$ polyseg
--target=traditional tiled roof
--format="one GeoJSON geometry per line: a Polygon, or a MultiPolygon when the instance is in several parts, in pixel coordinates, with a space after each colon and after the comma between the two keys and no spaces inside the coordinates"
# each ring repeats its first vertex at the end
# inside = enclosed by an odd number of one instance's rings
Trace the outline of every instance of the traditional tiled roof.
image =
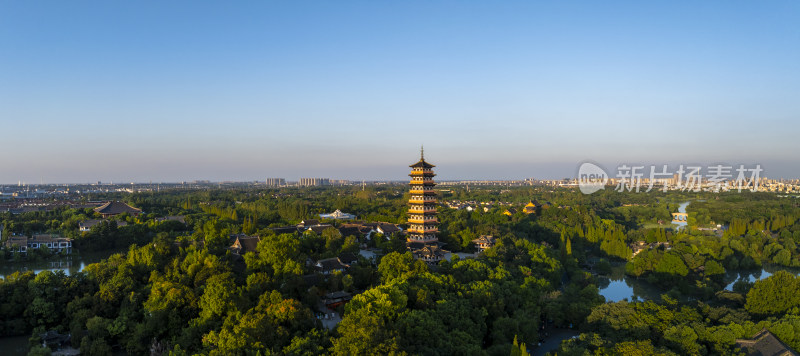
{"type": "Polygon", "coordinates": [[[257,245],[260,241],[260,238],[256,236],[237,236],[231,247],[232,252],[242,255],[248,252],[255,252],[257,249],[257,245]]]}
{"type": "Polygon", "coordinates": [[[414,255],[419,258],[430,259],[440,259],[444,257],[445,253],[442,249],[435,245],[427,245],[413,252],[414,255]]]}
{"type": "Polygon", "coordinates": [[[425,161],[424,158],[421,158],[418,162],[409,166],[409,167],[416,168],[432,168],[436,166],[425,161]]]}
{"type": "Polygon", "coordinates": [[[11,247],[12,245],[23,246],[27,246],[27,237],[25,236],[11,236],[6,240],[5,244],[7,247],[11,247]]]}
{"type": "Polygon", "coordinates": [[[495,239],[493,236],[489,235],[483,235],[478,238],[471,241],[476,244],[493,244],[495,243],[495,239]]]}
{"type": "Polygon", "coordinates": [[[79,228],[82,229],[89,229],[93,227],[103,221],[104,220],[94,219],[89,219],[91,220],[87,220],[79,222],[79,228]]]}
{"type": "Polygon", "coordinates": [[[319,224],[319,220],[315,219],[308,219],[300,222],[299,226],[307,227],[317,225],[319,224]]]}
{"type": "Polygon", "coordinates": [[[105,215],[115,215],[124,213],[137,214],[141,213],[143,211],[141,209],[135,208],[128,205],[128,204],[116,201],[111,201],[106,203],[101,206],[94,209],[95,212],[105,215]]]}
{"type": "Polygon", "coordinates": [[[63,237],[59,235],[40,234],[38,235],[33,235],[31,239],[30,238],[30,242],[39,243],[62,242],[72,241],[71,240],[71,239],[63,237]]]}
{"type": "Polygon", "coordinates": [[[317,261],[316,266],[319,270],[320,269],[323,273],[338,270],[345,270],[348,266],[341,263],[341,261],[337,258],[327,258],[329,259],[324,259],[317,261]]]}
{"type": "Polygon", "coordinates": [[[751,339],[747,340],[739,339],[735,341],[737,346],[749,355],[754,356],[793,356],[799,354],[782,342],[766,329],[763,329],[751,339]]]}
{"type": "Polygon", "coordinates": [[[534,202],[532,201],[525,205],[525,207],[523,209],[524,212],[529,214],[535,212],[538,206],[539,206],[538,202],[534,202]]]}
{"type": "Polygon", "coordinates": [[[347,252],[343,252],[338,255],[339,262],[346,264],[350,265],[358,261],[357,255],[352,253],[347,252]]]}
{"type": "Polygon", "coordinates": [[[391,234],[400,231],[400,229],[397,225],[393,224],[385,223],[380,223],[378,226],[378,230],[385,235],[391,234]]]}
{"type": "Polygon", "coordinates": [[[320,234],[325,230],[329,228],[332,228],[332,225],[328,224],[322,224],[318,225],[311,226],[307,229],[319,234],[320,234]]]}
{"type": "Polygon", "coordinates": [[[354,224],[345,224],[341,226],[338,229],[342,236],[346,237],[349,236],[354,236],[359,237],[363,234],[360,230],[360,225],[354,224]]]}

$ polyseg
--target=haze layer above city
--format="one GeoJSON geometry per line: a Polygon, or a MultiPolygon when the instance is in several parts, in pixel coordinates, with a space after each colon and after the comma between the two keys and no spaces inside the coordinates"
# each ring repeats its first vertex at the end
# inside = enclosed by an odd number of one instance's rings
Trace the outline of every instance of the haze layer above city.
{"type": "Polygon", "coordinates": [[[272,2],[41,2],[3,2],[0,7],[0,110],[4,132],[0,145],[0,184],[45,183],[260,180],[270,177],[326,177],[355,180],[403,180],[424,143],[427,160],[437,165],[439,179],[555,179],[574,176],[579,163],[589,159],[613,168],[619,163],[664,164],[762,164],[765,177],[800,178],[797,136],[800,126],[800,20],[800,3],[793,1],[749,2],[525,2],[272,2]]]}

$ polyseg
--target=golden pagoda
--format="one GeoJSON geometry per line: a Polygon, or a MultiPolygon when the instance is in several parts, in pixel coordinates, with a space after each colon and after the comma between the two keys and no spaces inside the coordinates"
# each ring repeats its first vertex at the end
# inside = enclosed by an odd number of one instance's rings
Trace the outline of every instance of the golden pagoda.
{"type": "Polygon", "coordinates": [[[409,166],[413,169],[410,174],[410,192],[408,216],[407,243],[409,248],[416,257],[424,260],[429,263],[436,263],[444,257],[444,252],[439,247],[438,236],[438,224],[436,207],[438,203],[434,189],[435,183],[433,179],[434,175],[432,168],[436,166],[424,161],[424,150],[421,149],[421,156],[418,162],[409,166]]]}
{"type": "Polygon", "coordinates": [[[539,205],[538,202],[529,201],[529,203],[523,208],[523,212],[526,214],[536,213],[535,212],[539,205]]]}

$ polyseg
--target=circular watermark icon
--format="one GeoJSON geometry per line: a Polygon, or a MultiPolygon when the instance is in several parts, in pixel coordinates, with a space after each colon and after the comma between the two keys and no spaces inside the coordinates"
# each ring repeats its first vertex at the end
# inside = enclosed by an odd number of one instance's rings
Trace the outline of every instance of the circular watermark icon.
{"type": "Polygon", "coordinates": [[[608,174],[598,165],[591,162],[585,162],[580,165],[578,172],[578,183],[580,191],[585,194],[591,194],[603,189],[608,182],[609,178],[608,174]]]}

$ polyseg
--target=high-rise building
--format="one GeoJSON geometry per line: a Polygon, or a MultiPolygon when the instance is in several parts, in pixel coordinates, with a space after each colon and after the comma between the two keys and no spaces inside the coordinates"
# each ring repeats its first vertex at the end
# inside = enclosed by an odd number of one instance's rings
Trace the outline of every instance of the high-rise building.
{"type": "Polygon", "coordinates": [[[436,207],[438,203],[434,189],[435,183],[433,179],[435,175],[432,168],[436,166],[424,161],[424,151],[421,151],[421,156],[419,161],[411,166],[410,194],[408,215],[407,244],[415,257],[429,263],[438,263],[444,256],[444,251],[440,248],[438,240],[438,224],[436,207]]]}
{"type": "Polygon", "coordinates": [[[325,186],[330,185],[330,179],[328,178],[300,178],[299,182],[298,183],[299,186],[325,186]]]}
{"type": "Polygon", "coordinates": [[[270,187],[278,187],[285,186],[286,182],[284,178],[267,178],[266,181],[266,185],[270,187]]]}

